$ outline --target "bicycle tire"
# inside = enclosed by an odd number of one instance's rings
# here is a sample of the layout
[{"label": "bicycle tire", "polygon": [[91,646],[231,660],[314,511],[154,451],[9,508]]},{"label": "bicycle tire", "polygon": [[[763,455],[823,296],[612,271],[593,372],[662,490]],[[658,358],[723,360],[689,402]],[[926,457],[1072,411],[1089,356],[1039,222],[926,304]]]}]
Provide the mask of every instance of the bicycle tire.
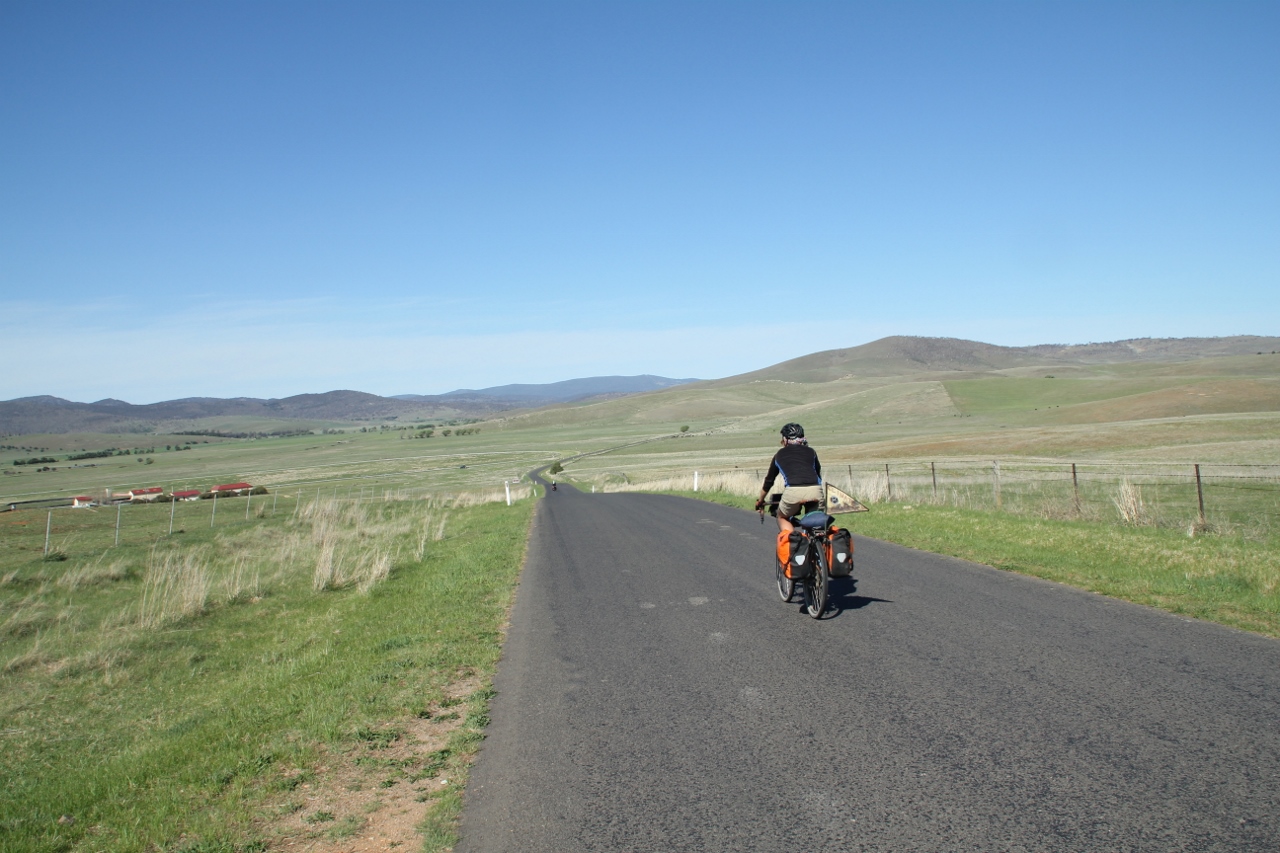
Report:
[{"label": "bicycle tire", "polygon": [[810,558],[813,562],[813,569],[811,578],[805,582],[805,604],[808,614],[815,619],[820,619],[825,611],[828,600],[828,568],[826,563],[825,550],[821,542],[811,541],[810,548]]},{"label": "bicycle tire", "polygon": [[775,552],[775,570],[777,585],[777,589],[781,599],[784,603],[788,603],[793,600],[795,592],[795,581],[786,577],[784,569]]}]

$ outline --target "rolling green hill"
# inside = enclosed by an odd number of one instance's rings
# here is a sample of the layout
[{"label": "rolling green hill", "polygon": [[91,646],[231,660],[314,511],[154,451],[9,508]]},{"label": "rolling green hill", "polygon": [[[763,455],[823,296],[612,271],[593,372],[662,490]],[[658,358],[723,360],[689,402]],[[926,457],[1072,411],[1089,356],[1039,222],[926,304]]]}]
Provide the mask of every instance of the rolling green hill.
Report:
[{"label": "rolling green hill", "polygon": [[[395,427],[364,434],[347,422],[343,437],[305,436],[259,440],[137,434],[121,435],[73,434],[9,437],[0,453],[0,497],[26,498],[141,485],[205,486],[209,480],[247,478],[273,486],[291,483],[409,482],[425,477],[443,488],[498,486],[540,463],[625,445],[629,447],[574,463],[576,470],[632,474],[714,468],[755,467],[767,460],[782,423],[800,421],[830,464],[873,460],[998,458],[1153,460],[1280,463],[1280,355],[1257,354],[1270,338],[1206,340],[1095,345],[1090,348],[1005,348],[953,340],[898,338],[812,356],[738,376],[601,401],[562,404],[531,411],[506,413],[479,424],[479,434],[404,441],[411,434]],[[43,473],[12,461],[106,447],[145,448],[159,446],[154,456],[88,460]],[[218,430],[264,431],[290,422],[256,416],[218,418]],[[192,452],[163,452],[164,445],[197,441]],[[1257,347],[1253,355],[1188,355]]]},{"label": "rolling green hill", "polygon": [[[582,434],[620,430],[674,431],[684,424],[692,428],[681,452],[732,465],[748,462],[774,441],[778,427],[788,421],[801,421],[829,459],[992,456],[1076,457],[1141,454],[1183,459],[1193,449],[1204,458],[1280,462],[1280,354],[1280,338],[1246,338],[1122,342],[1074,347],[1010,348],[950,339],[888,338],[855,348],[818,353],[745,374],[616,400],[548,408],[495,420],[494,426],[505,431],[571,431]],[[669,460],[670,448],[644,450]]]}]

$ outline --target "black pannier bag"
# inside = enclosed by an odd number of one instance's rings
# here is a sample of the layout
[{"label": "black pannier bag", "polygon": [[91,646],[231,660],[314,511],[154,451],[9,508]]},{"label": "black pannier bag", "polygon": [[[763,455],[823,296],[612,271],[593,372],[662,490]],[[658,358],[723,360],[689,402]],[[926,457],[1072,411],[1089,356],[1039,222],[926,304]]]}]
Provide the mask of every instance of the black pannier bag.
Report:
[{"label": "black pannier bag", "polygon": [[836,528],[832,530],[828,541],[829,573],[832,578],[841,578],[849,576],[852,570],[853,562],[853,545],[850,532],[845,529]]},{"label": "black pannier bag", "polygon": [[803,580],[811,577],[813,570],[810,560],[807,536],[800,532],[793,530],[790,534],[789,540],[790,550],[790,557],[787,572],[788,577],[793,580]]}]

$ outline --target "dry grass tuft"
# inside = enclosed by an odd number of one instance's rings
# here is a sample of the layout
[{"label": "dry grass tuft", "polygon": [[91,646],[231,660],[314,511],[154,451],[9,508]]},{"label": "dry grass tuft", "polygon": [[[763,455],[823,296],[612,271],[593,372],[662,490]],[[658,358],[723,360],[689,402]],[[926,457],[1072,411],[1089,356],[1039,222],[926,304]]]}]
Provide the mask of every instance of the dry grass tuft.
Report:
[{"label": "dry grass tuft", "polygon": [[212,584],[203,547],[182,552],[174,551],[159,555],[153,549],[146,573],[138,623],[145,628],[155,628],[202,613],[208,605]]},{"label": "dry grass tuft", "polygon": [[853,495],[862,502],[869,504],[886,502],[889,498],[889,479],[885,473],[877,471],[868,473],[860,473],[855,476],[852,491]]},{"label": "dry grass tuft", "polygon": [[1144,525],[1149,522],[1149,516],[1142,496],[1141,487],[1133,485],[1126,477],[1121,482],[1113,501],[1124,523],[1133,526]]},{"label": "dry grass tuft", "polygon": [[115,560],[108,564],[103,564],[109,552],[105,552],[94,561],[78,565],[64,573],[55,581],[56,585],[72,590],[82,587],[125,580],[130,576],[130,568],[124,560]]},{"label": "dry grass tuft", "polygon": [[32,606],[19,606],[0,626],[0,638],[7,638],[14,639],[38,634],[43,629],[51,625],[56,617],[51,611],[44,607],[37,605]]},{"label": "dry grass tuft", "polygon": [[4,667],[4,673],[14,673],[49,665],[50,659],[42,648],[41,636],[37,635],[36,640],[29,649],[9,660]]}]

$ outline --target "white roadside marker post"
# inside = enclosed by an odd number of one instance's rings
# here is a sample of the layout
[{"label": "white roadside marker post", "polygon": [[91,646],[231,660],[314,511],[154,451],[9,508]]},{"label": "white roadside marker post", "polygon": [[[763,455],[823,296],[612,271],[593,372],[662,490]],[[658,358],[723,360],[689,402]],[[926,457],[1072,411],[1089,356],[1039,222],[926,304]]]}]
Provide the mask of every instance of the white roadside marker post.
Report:
[{"label": "white roadside marker post", "polygon": [[118,546],[120,529],[122,504],[118,503],[117,506],[117,516],[115,530],[115,545]]},{"label": "white roadside marker post", "polygon": [[699,489],[699,472],[695,470],[694,472],[693,491],[696,493]]},{"label": "white roadside marker post", "polygon": [[504,481],[504,486],[506,494],[506,505],[510,507],[512,503],[511,498],[510,486],[509,481]]}]

